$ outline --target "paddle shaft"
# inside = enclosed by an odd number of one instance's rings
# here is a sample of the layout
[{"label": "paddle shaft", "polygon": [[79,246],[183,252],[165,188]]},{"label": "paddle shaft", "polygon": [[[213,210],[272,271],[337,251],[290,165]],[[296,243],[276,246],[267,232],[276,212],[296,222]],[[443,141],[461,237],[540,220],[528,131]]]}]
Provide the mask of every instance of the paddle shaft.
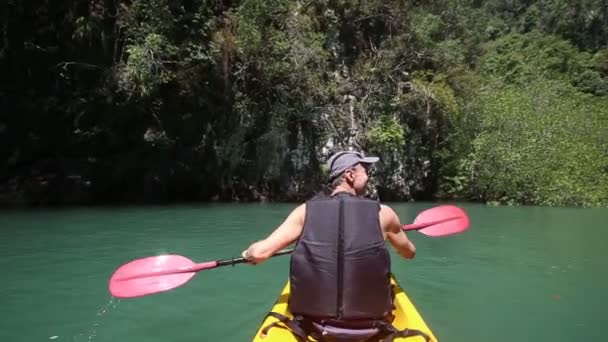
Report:
[{"label": "paddle shaft", "polygon": [[[136,275],[129,277],[121,278],[121,280],[128,280],[142,277],[159,276],[171,274],[195,272],[206,269],[211,269],[219,267],[234,265],[248,262],[248,260],[242,257],[237,258],[233,258],[220,260],[201,263],[175,270],[166,270],[144,274],[145,275]],[[461,218],[459,217],[449,217],[442,219],[423,223],[403,225],[402,228],[405,230],[419,230],[431,226],[443,223],[452,220]],[[286,248],[275,253],[272,257],[293,253],[294,248]]]},{"label": "paddle shaft", "polygon": [[[240,257],[241,258],[235,258],[220,260],[217,261],[217,263],[216,267],[226,266],[249,262],[248,261],[248,260],[244,258]],[[293,248],[288,248],[279,251],[272,256],[278,256],[291,253],[293,250]]]},{"label": "paddle shaft", "polygon": [[449,221],[462,218],[459,216],[452,216],[454,217],[449,217],[438,220],[433,221],[414,224],[403,225],[403,230],[416,230],[426,228],[430,226],[431,226],[443,223]]},{"label": "paddle shaft", "polygon": [[[233,265],[247,262],[247,260],[241,257],[239,258],[233,258],[214,261],[205,262],[177,269],[171,269],[153,272],[132,275],[127,277],[118,278],[117,279],[123,281],[149,277],[185,273],[190,273],[200,271],[200,270],[211,269],[219,267]],[[284,249],[274,254],[276,256],[292,253],[293,249]]]},{"label": "paddle shaft", "polygon": [[[404,230],[417,230],[425,228],[431,226],[439,224],[452,220],[461,218],[459,217],[449,217],[443,219],[427,222],[415,224],[411,224],[403,225],[402,228]],[[242,257],[241,258],[227,259],[217,261],[217,267],[239,264],[240,263],[245,263],[249,261]],[[272,257],[293,253],[294,248],[286,248],[275,253]]]}]

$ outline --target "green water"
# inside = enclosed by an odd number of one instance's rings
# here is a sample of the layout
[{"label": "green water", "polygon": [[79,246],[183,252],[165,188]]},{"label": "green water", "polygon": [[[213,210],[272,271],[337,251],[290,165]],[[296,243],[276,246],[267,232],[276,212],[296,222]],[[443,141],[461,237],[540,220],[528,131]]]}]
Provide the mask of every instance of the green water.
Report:
[{"label": "green water", "polygon": [[[199,262],[235,256],[251,242],[268,234],[294,206],[290,204],[234,204],[155,207],[73,209],[0,212],[0,269],[2,273],[0,292],[0,341],[144,342],[167,341],[250,341],[259,323],[281,289],[288,275],[288,257],[277,257],[260,266],[239,265],[202,272],[184,286],[166,293],[129,300],[112,299],[107,290],[107,281],[116,267],[132,259],[165,253],[181,254]],[[463,205],[473,221],[470,230],[464,234],[445,238],[430,238],[415,232],[408,233],[418,248],[417,258],[412,261],[401,260],[393,251],[393,271],[440,341],[535,341],[606,340],[605,326],[608,282],[607,266],[608,209],[540,208],[536,207],[494,208],[477,205]],[[433,205],[429,203],[392,204],[404,223],[410,223],[418,212]]]}]

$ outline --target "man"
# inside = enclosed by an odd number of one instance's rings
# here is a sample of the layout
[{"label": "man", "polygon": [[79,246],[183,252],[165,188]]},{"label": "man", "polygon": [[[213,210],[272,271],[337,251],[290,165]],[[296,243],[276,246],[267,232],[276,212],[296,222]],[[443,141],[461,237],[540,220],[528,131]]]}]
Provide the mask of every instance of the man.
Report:
[{"label": "man", "polygon": [[[335,154],[328,159],[327,163],[329,171],[329,179],[333,189],[330,196],[343,192],[358,196],[363,196],[367,188],[368,177],[367,172],[371,165],[380,159],[377,157],[364,157],[358,152],[343,151]],[[254,264],[260,264],[280,250],[296,241],[301,235],[306,215],[306,202],[293,210],[279,227],[264,240],[254,243],[243,252],[243,256]],[[399,218],[391,208],[385,205],[381,205],[379,214],[381,229],[384,238],[389,240],[398,253],[405,258],[410,259],[415,256],[415,247],[402,230]]]},{"label": "man", "polygon": [[[306,320],[324,336],[331,332],[331,327],[339,327],[341,335],[344,328],[363,329],[363,335],[355,335],[353,340],[363,340],[378,333],[379,322],[387,322],[392,310],[392,293],[390,285],[390,256],[384,245],[387,239],[401,256],[411,260],[415,255],[416,249],[403,230],[397,214],[389,207],[363,197],[367,188],[369,168],[380,159],[376,157],[364,157],[360,152],[342,151],[331,156],[328,161],[329,180],[332,190],[329,196],[314,198],[294,209],[280,226],[265,239],[254,243],[241,254],[253,264],[260,264],[280,250],[297,241],[291,257],[289,308],[299,321]],[[289,321],[292,331],[302,337],[313,333],[309,327],[305,333],[298,333],[301,329]],[[281,317],[285,324],[288,318]],[[394,329],[389,333],[397,333]]]}]

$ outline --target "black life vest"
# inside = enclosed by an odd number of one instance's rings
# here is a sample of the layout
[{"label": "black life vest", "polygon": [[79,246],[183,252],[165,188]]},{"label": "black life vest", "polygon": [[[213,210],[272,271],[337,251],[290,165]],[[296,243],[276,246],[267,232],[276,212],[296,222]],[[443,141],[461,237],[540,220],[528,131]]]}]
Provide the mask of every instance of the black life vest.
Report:
[{"label": "black life vest", "polygon": [[393,308],[390,281],[390,256],[386,248],[379,220],[380,204],[376,201],[342,193],[331,197],[315,198],[307,202],[305,222],[301,236],[291,256],[290,289],[289,308],[293,314],[324,319],[343,320],[368,320],[383,319],[389,315]]},{"label": "black life vest", "polygon": [[390,342],[399,337],[421,336],[428,342],[431,338],[425,333],[415,329],[398,330],[391,324],[394,294],[390,282],[390,258],[381,229],[379,219],[380,204],[376,201],[344,193],[328,197],[315,198],[306,202],[306,217],[302,233],[291,256],[289,309],[293,315],[293,319],[275,312],[269,312],[268,316],[276,317],[277,321],[264,327],[261,334],[265,336],[272,327],[280,327],[288,329],[298,341],[345,342],[377,341],[380,337],[384,342]]}]

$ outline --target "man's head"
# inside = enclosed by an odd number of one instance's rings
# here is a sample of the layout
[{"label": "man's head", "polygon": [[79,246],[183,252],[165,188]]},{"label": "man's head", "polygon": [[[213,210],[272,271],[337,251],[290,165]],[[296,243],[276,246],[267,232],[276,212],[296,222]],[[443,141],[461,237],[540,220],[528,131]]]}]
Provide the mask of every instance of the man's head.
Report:
[{"label": "man's head", "polygon": [[370,166],[379,160],[379,157],[364,157],[360,152],[352,151],[342,151],[336,153],[329,158],[327,162],[329,177],[329,181],[333,189],[341,185],[353,189],[357,195],[362,195],[365,193],[368,180],[368,176],[367,172]]}]

